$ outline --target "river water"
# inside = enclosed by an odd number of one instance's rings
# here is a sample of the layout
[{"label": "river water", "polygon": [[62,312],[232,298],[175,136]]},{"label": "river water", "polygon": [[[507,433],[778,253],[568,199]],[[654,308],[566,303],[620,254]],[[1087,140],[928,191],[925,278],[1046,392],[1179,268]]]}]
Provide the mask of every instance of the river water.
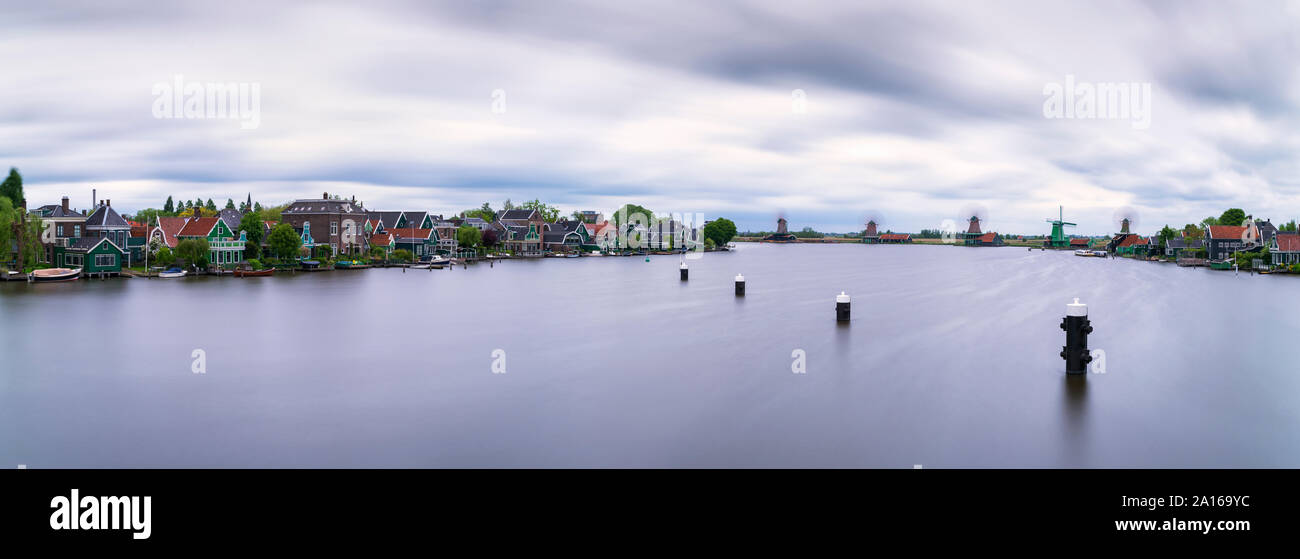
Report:
[{"label": "river water", "polygon": [[[1300,277],[1251,275],[1012,248],[740,244],[738,250],[689,261],[690,280],[680,282],[677,257],[546,259],[433,271],[378,269],[257,278],[125,279],[44,285],[0,283],[0,460],[2,467],[653,467],[1300,467],[1300,373],[1294,351],[1300,326]],[[1074,296],[1089,305],[1094,330],[1089,345],[1105,353],[1104,368],[1074,380],[1063,374],[1061,316]],[[834,321],[834,298],[842,289],[853,297],[853,320],[845,326]],[[733,275],[747,277],[747,296],[733,295]],[[195,374],[198,349],[205,373]]]}]

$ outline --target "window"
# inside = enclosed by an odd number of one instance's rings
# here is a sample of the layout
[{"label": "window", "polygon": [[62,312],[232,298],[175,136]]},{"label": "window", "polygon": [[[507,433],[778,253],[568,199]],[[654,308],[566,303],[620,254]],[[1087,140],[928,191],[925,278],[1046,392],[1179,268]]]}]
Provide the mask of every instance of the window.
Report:
[{"label": "window", "polygon": [[73,237],[76,238],[80,238],[81,236],[81,226],[79,225],[75,225],[74,228],[74,233]]},{"label": "window", "polygon": [[57,228],[57,235],[58,237],[62,237],[65,235],[64,230],[64,226],[62,225],[58,225]]},{"label": "window", "polygon": [[338,222],[331,222],[330,227],[330,235],[333,236],[337,236],[338,232]]},{"label": "window", "polygon": [[95,256],[95,263],[96,267],[114,267],[117,263],[117,256],[112,254],[101,254]]}]

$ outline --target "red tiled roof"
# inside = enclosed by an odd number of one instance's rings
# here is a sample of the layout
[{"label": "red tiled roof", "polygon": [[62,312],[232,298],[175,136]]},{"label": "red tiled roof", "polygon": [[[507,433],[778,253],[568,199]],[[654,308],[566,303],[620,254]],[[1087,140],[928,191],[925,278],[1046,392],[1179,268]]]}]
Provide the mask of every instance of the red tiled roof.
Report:
[{"label": "red tiled roof", "polygon": [[1300,252],[1300,234],[1292,233],[1278,233],[1275,238],[1277,243],[1279,252]]},{"label": "red tiled roof", "polygon": [[183,236],[206,237],[219,220],[217,217],[202,217],[198,218],[191,218],[176,236]]},{"label": "red tiled roof", "polygon": [[997,234],[994,232],[990,232],[982,235],[976,239],[980,242],[985,243],[991,243],[995,242],[995,238]]},{"label": "red tiled roof", "polygon": [[1246,228],[1243,226],[1209,226],[1209,237],[1212,239],[1240,239],[1244,233]]},{"label": "red tiled roof", "polygon": [[1123,240],[1117,247],[1125,247],[1137,245],[1148,245],[1148,240],[1138,235],[1130,235]]},{"label": "red tiled roof", "polygon": [[910,239],[910,234],[890,234],[889,233],[880,235],[880,240],[906,240]]},{"label": "red tiled roof", "polygon": [[1075,246],[1088,246],[1090,243],[1090,239],[1082,238],[1075,238],[1070,240],[1070,245]]},{"label": "red tiled roof", "polygon": [[426,239],[430,237],[434,229],[402,228],[395,228],[388,231],[390,234],[394,235],[398,238],[417,238]]},{"label": "red tiled roof", "polygon": [[392,243],[393,239],[392,235],[389,233],[376,233],[371,236],[370,240],[371,246],[388,246]]},{"label": "red tiled roof", "polygon": [[161,230],[164,243],[171,248],[175,248],[178,243],[176,236],[185,226],[189,218],[177,217],[160,217],[157,229]]},{"label": "red tiled roof", "polygon": [[131,222],[130,237],[147,237],[149,232],[149,226],[135,222]]}]

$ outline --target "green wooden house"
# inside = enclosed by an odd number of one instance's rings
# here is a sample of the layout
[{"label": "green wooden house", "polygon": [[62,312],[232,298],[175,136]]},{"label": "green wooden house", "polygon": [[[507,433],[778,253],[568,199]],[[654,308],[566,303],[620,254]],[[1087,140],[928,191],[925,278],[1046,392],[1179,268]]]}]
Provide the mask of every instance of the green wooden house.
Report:
[{"label": "green wooden house", "polygon": [[115,244],[109,238],[82,237],[64,246],[55,247],[54,256],[54,266],[68,268],[81,268],[84,275],[92,275],[103,274],[116,275],[120,273],[127,256],[126,251]]},{"label": "green wooden house", "polygon": [[206,239],[209,245],[209,263],[218,266],[232,266],[242,261],[246,244],[246,237],[242,232],[237,236],[224,221],[217,217],[191,218],[177,235],[178,242],[190,239]]}]

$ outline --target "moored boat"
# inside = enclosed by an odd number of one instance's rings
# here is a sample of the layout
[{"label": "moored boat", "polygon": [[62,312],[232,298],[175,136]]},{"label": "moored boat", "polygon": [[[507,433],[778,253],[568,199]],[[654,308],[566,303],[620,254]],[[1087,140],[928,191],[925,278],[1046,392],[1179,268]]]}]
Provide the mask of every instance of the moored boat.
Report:
[{"label": "moored boat", "polygon": [[80,268],[73,269],[63,268],[50,268],[46,269],[35,270],[29,274],[29,280],[33,282],[44,283],[54,282],[71,281],[79,279],[82,269]]},{"label": "moored boat", "polygon": [[272,268],[268,268],[263,270],[239,269],[234,270],[233,274],[234,276],[243,278],[248,277],[268,277],[273,275],[275,270]]},{"label": "moored boat", "polygon": [[186,277],[188,271],[174,267],[163,271],[158,274],[158,277],[166,279]]},{"label": "moored boat", "polygon": [[362,261],[356,260],[340,260],[335,263],[335,269],[362,269],[369,268],[370,265]]},{"label": "moored boat", "polygon": [[1208,264],[1210,268],[1216,270],[1231,270],[1233,267],[1233,262],[1225,260],[1221,261],[1212,261]]}]

